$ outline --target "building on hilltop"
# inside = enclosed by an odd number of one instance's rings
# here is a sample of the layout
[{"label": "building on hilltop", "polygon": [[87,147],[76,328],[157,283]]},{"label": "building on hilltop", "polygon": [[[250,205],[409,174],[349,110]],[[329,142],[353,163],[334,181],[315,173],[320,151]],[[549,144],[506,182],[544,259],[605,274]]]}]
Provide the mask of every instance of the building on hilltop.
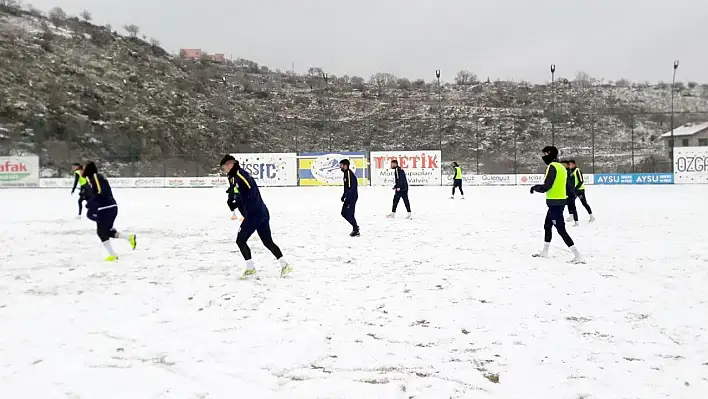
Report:
[{"label": "building on hilltop", "polygon": [[224,54],[209,54],[205,52],[200,49],[180,49],[180,58],[184,60],[199,60],[205,57],[213,61],[218,62],[223,62],[227,61]]},{"label": "building on hilltop", "polygon": [[[674,147],[685,147],[708,146],[708,122],[702,122],[698,123],[688,123],[673,129]],[[667,151],[671,151],[671,140],[672,132],[668,131],[659,137],[664,141]]]},{"label": "building on hilltop", "polygon": [[190,60],[198,60],[202,57],[202,53],[203,54],[201,49],[181,49],[180,52],[180,57],[181,59]]}]

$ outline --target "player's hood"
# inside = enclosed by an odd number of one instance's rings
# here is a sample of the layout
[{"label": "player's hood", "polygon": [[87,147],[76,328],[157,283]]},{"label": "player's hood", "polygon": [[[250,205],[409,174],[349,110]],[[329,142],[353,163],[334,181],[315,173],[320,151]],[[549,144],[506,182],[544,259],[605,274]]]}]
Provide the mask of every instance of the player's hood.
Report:
[{"label": "player's hood", "polygon": [[89,177],[98,173],[97,168],[94,162],[88,162],[85,166],[83,170],[83,176],[88,178]]}]

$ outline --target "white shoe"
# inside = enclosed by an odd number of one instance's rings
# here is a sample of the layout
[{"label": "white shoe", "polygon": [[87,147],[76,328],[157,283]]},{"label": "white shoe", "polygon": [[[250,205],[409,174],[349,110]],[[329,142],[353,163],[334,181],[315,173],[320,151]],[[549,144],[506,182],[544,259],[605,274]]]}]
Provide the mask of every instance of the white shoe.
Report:
[{"label": "white shoe", "polygon": [[569,217],[566,217],[565,221],[568,222],[569,222],[573,221],[573,217],[571,216],[567,216]]},{"label": "white shoe", "polygon": [[575,221],[573,225],[574,227],[578,227],[579,226],[579,222],[577,221]]},{"label": "white shoe", "polygon": [[450,199],[454,199],[456,197],[452,196],[451,195]]},{"label": "white shoe", "polygon": [[595,220],[595,219],[594,215],[590,215],[589,223],[590,222],[594,222]]},{"label": "white shoe", "polygon": [[541,258],[548,258],[548,252],[546,251],[540,251],[540,252],[533,254],[532,253],[532,257]]},{"label": "white shoe", "polygon": [[395,213],[390,213],[385,216],[388,218],[395,218]]},{"label": "white shoe", "polygon": [[412,214],[413,213],[409,212],[406,217],[406,219],[412,219]]},{"label": "white shoe", "polygon": [[570,261],[570,263],[577,264],[581,264],[585,263],[584,257],[581,254],[575,246],[573,246],[569,248],[575,257]]},{"label": "white shoe", "polygon": [[463,199],[464,201],[465,198],[463,194],[461,197],[461,199]]}]

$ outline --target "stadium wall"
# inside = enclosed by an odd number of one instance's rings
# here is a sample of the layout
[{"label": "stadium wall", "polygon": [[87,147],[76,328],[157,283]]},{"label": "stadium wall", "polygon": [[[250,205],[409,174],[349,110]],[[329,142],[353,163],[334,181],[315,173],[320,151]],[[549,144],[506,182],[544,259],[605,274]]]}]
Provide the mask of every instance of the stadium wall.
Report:
[{"label": "stadium wall", "polygon": [[[340,152],[280,153],[239,153],[233,154],[262,187],[323,186],[342,185],[341,174],[338,169],[338,159],[350,158],[360,185],[388,186],[393,184],[393,175],[389,167],[390,159],[397,159],[401,167],[405,169],[411,186],[446,186],[452,184],[451,170],[441,164],[441,152],[437,150],[417,151]],[[585,174],[585,185],[690,184],[708,183],[708,147],[677,147],[674,151],[674,173]],[[40,178],[39,158],[35,156],[20,157],[0,157],[0,188],[34,187],[47,188],[70,188],[74,178]],[[218,176],[204,177],[139,177],[131,178],[110,176],[112,187],[121,188],[182,188],[219,187],[227,184],[226,178]],[[542,184],[544,174],[463,174],[463,181],[466,186],[502,186]]]}]

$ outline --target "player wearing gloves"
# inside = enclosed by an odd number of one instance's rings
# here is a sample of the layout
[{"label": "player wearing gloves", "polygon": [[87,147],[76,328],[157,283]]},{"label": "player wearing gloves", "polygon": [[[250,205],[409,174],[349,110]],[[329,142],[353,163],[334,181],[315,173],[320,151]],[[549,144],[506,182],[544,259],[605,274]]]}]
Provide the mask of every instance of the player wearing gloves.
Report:
[{"label": "player wearing gloves", "polygon": [[226,192],[228,195],[227,204],[229,208],[232,213],[231,220],[238,220],[239,218],[236,214],[237,208],[239,212],[243,217],[244,213],[238,189],[236,182],[234,178],[229,177],[229,186]]},{"label": "player wearing gloves", "polygon": [[394,172],[395,185],[393,189],[395,192],[393,200],[392,211],[387,217],[391,218],[395,217],[396,212],[399,201],[402,199],[408,213],[406,218],[410,220],[412,216],[410,204],[408,196],[408,184],[406,174],[400,167],[397,160],[391,160],[390,165]]},{"label": "player wearing gloves", "polygon": [[356,237],[360,236],[360,230],[355,217],[356,203],[358,199],[358,181],[356,175],[350,170],[350,162],[347,158],[340,161],[340,169],[343,173],[344,192],[341,198],[342,206],[341,216],[351,224],[353,230],[350,234],[351,237]]},{"label": "player wearing gloves", "polygon": [[133,250],[136,248],[137,240],[135,234],[120,234],[113,226],[118,213],[118,206],[112,194],[112,190],[107,180],[103,175],[98,173],[96,165],[92,162],[88,162],[83,170],[83,177],[85,177],[92,193],[86,207],[87,209],[87,217],[91,220],[95,221],[97,226],[97,234],[109,254],[105,261],[114,261],[118,259],[117,254],[113,250],[110,239],[112,238],[116,239],[123,238],[129,242]]},{"label": "player wearing gloves", "polygon": [[548,252],[552,236],[552,229],[554,225],[557,231],[574,255],[572,263],[584,263],[583,259],[566,229],[563,214],[564,209],[567,202],[568,182],[568,173],[561,163],[558,162],[558,149],[553,146],[547,146],[542,150],[543,154],[542,159],[548,165],[545,174],[544,183],[541,185],[533,185],[530,190],[531,195],[535,192],[546,193],[546,202],[548,209],[546,215],[544,226],[544,245],[542,251],[532,256],[536,257],[548,257]]}]

